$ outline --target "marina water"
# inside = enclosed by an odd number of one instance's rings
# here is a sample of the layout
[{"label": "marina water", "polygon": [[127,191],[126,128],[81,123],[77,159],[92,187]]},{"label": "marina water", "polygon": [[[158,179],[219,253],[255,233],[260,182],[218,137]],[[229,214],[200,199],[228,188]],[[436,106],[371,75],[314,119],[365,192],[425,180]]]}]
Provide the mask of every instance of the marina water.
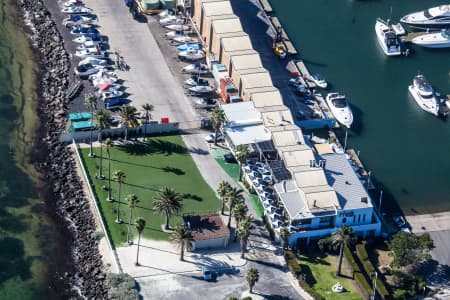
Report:
[{"label": "marina water", "polygon": [[[413,52],[407,57],[386,57],[377,43],[374,27],[377,17],[388,19],[392,7],[392,20],[396,22],[404,15],[449,2],[448,1],[420,0],[398,1],[367,1],[347,0],[341,1],[319,0],[300,1],[294,0],[271,0],[274,13],[279,19],[311,72],[322,74],[331,84],[331,90],[345,93],[351,104],[355,118],[354,126],[349,133],[348,146],[360,151],[360,157],[377,180],[377,187],[383,190],[382,208],[392,207],[396,201],[405,214],[427,213],[450,210],[450,121],[443,121],[420,109],[408,93],[408,86],[418,71],[424,74],[436,90],[444,94],[450,94],[450,49],[428,49],[411,46]],[[379,189],[372,198],[378,203]]]},{"label": "marina water", "polygon": [[0,8],[0,165],[0,299],[59,299],[55,284],[60,276],[55,273],[55,264],[64,256],[71,256],[60,246],[70,242],[63,239],[56,224],[48,216],[48,207],[42,199],[41,184],[38,175],[30,163],[30,154],[35,153],[34,140],[39,123],[37,114],[38,98],[36,92],[36,71],[37,65],[33,60],[33,54],[22,23],[23,18],[12,5],[13,1],[2,1]]}]

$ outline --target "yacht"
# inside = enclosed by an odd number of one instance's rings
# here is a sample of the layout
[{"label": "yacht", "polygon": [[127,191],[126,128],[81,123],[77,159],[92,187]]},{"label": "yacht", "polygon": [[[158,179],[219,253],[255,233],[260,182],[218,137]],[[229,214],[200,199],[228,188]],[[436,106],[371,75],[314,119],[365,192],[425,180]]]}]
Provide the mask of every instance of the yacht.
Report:
[{"label": "yacht", "polygon": [[424,110],[432,114],[438,116],[439,106],[438,100],[435,97],[433,89],[427,80],[423,75],[419,74],[413,79],[413,84],[408,87],[408,89],[411,95],[420,107]]},{"label": "yacht", "polygon": [[396,56],[401,55],[401,46],[400,41],[396,33],[390,26],[387,22],[379,18],[377,18],[375,26],[375,30],[377,37],[378,42],[384,53],[388,56]]},{"label": "yacht", "polygon": [[421,35],[416,37],[411,40],[412,43],[423,47],[432,48],[443,48],[450,47],[450,29],[445,29],[440,32],[433,33]]},{"label": "yacht", "polygon": [[338,93],[329,93],[326,97],[326,101],[330,109],[337,121],[346,127],[350,128],[353,121],[353,115],[350,107],[346,99],[346,96]]},{"label": "yacht", "polygon": [[450,4],[446,4],[427,9],[422,11],[412,13],[405,16],[400,19],[401,22],[412,27],[421,28],[445,28],[450,26]]}]

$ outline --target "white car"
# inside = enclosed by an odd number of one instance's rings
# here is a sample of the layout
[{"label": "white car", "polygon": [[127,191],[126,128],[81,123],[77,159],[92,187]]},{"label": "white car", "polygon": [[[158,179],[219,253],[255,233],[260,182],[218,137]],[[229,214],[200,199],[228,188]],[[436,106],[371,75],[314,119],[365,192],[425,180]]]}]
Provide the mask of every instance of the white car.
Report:
[{"label": "white car", "polygon": [[[215,133],[211,133],[213,134],[210,134],[205,137],[205,141],[209,143],[213,143],[215,140]],[[224,139],[221,133],[218,133],[217,137],[217,141],[223,141]]]}]

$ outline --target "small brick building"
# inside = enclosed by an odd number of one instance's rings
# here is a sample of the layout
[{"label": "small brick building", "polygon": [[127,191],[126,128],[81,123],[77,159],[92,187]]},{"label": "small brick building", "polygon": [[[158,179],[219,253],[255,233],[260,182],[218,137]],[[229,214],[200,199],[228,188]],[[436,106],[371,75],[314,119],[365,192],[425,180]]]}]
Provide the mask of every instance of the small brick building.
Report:
[{"label": "small brick building", "polygon": [[198,249],[217,248],[225,248],[227,247],[230,235],[230,231],[223,221],[219,214],[210,214],[208,215],[187,215],[183,217],[184,223],[191,229],[194,240],[191,245],[190,251],[194,251]]}]

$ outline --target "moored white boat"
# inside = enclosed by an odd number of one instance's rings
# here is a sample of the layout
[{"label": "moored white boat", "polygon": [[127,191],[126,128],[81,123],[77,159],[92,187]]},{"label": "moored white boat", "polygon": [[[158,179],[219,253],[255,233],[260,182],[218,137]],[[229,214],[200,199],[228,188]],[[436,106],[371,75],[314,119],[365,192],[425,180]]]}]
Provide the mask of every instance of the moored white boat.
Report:
[{"label": "moored white boat", "polygon": [[336,120],[341,124],[348,128],[350,128],[353,122],[353,116],[352,111],[349,105],[345,95],[337,93],[329,93],[326,97],[326,101],[328,105]]},{"label": "moored white boat", "polygon": [[209,69],[207,65],[197,62],[186,66],[182,68],[181,72],[183,73],[196,74],[204,74],[209,73]]},{"label": "moored white boat", "polygon": [[197,43],[199,42],[198,38],[194,37],[186,36],[183,35],[180,35],[172,37],[172,41],[176,43]]},{"label": "moored white boat", "polygon": [[179,52],[178,55],[180,58],[188,60],[197,60],[201,59],[205,57],[205,53],[201,50],[196,50],[192,48],[188,48],[187,50]]},{"label": "moored white boat", "polygon": [[400,41],[395,31],[391,29],[390,25],[385,21],[379,18],[377,18],[375,26],[375,30],[378,42],[380,46],[384,53],[388,56],[396,56],[401,55],[401,46]]},{"label": "moored white boat", "polygon": [[450,29],[445,29],[439,32],[421,35],[416,37],[411,40],[412,43],[423,47],[432,48],[443,48],[450,47]]},{"label": "moored white boat", "polygon": [[408,86],[409,92],[413,98],[419,106],[421,108],[425,111],[430,113],[436,116],[438,115],[439,107],[439,102],[436,97],[433,89],[427,80],[422,74],[419,74],[414,77],[412,85]]},{"label": "moored white boat", "polygon": [[322,75],[318,74],[312,74],[311,77],[312,81],[319,87],[324,89],[327,88],[328,85],[325,79]]},{"label": "moored white boat", "polygon": [[445,28],[450,27],[450,4],[446,4],[434,7],[421,11],[412,13],[405,16],[400,19],[401,22],[414,28],[420,28],[424,29],[433,28]]}]

